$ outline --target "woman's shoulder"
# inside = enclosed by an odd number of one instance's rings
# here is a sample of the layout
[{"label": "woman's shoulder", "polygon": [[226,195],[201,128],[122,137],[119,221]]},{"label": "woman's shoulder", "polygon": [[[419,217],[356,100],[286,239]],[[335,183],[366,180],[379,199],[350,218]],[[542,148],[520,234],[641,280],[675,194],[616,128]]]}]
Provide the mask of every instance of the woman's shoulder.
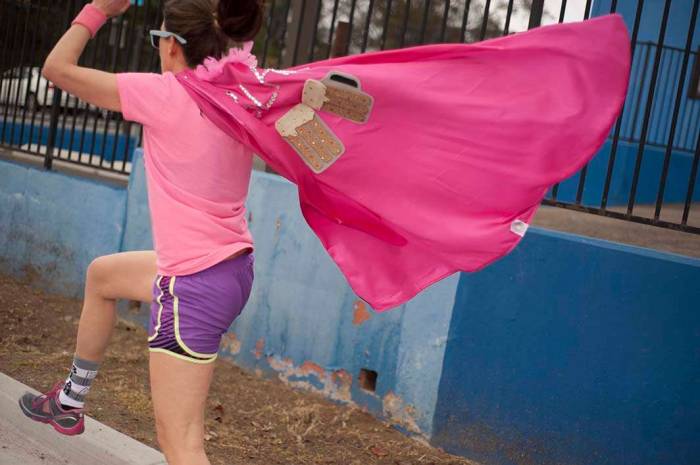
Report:
[{"label": "woman's shoulder", "polygon": [[147,72],[126,72],[117,74],[117,83],[120,95],[122,113],[127,120],[134,121],[147,125],[163,122],[168,109],[175,105],[181,105],[185,102],[186,92],[181,86],[172,72],[157,73]]},{"label": "woman's shoulder", "polygon": [[135,87],[142,91],[152,90],[157,93],[162,93],[171,90],[176,85],[177,80],[172,72],[168,71],[163,73],[147,72],[129,72],[117,73],[117,80],[120,85]]}]

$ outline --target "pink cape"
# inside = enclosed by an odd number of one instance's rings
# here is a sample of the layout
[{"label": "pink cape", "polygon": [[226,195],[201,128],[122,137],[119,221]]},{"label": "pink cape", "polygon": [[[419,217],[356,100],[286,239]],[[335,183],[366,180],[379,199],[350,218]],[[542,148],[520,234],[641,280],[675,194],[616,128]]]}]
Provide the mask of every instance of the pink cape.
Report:
[{"label": "pink cape", "polygon": [[[619,15],[608,15],[581,22],[552,25],[474,44],[441,44],[362,54],[314,62],[283,71],[258,69],[248,43],[218,61],[211,58],[195,70],[184,70],[176,76],[206,116],[231,136],[248,146],[283,176],[298,185],[301,212],[358,295],[379,311],[400,305],[431,284],[457,271],[476,271],[507,254],[518,244],[548,188],[578,171],[601,147],[625,100],[630,64],[630,44],[625,24]],[[321,110],[317,113],[342,142],[346,152],[324,171],[317,175],[278,133],[274,123],[299,102],[306,79],[322,79],[331,70],[357,77],[374,102],[368,121],[362,125]]]}]

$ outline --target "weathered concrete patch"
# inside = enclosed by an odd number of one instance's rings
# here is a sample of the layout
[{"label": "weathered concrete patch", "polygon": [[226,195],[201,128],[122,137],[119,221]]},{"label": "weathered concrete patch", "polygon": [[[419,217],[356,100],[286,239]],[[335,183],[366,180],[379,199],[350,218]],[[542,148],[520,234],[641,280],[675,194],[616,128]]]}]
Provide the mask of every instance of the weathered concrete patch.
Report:
[{"label": "weathered concrete patch", "polygon": [[240,353],[241,347],[241,343],[234,332],[228,332],[223,335],[222,340],[222,350],[227,351],[232,355],[236,355]]},{"label": "weathered concrete patch", "polygon": [[354,304],[353,309],[354,310],[353,317],[353,325],[360,325],[371,318],[371,315],[367,308],[366,304],[361,300],[358,299]]},{"label": "weathered concrete patch", "polygon": [[416,412],[415,407],[405,404],[402,398],[390,391],[383,399],[383,413],[391,422],[401,426],[411,433],[422,435],[425,435],[420,429],[415,419]]},{"label": "weathered concrete patch", "polygon": [[256,359],[261,359],[262,357],[265,345],[265,341],[262,337],[257,340],[253,353]]},{"label": "weathered concrete patch", "polygon": [[333,400],[354,405],[351,394],[352,377],[346,370],[325,370],[316,363],[309,361],[304,362],[300,367],[295,366],[293,362],[290,358],[283,358],[276,356],[268,356],[267,359],[269,366],[278,373],[279,379],[291,386],[318,393],[323,395]]},{"label": "weathered concrete patch", "polygon": [[[333,400],[357,407],[359,406],[352,400],[352,390],[353,378],[351,374],[344,369],[334,370],[327,370],[316,363],[311,361],[306,361],[300,366],[296,366],[290,358],[284,358],[277,356],[268,356],[267,361],[270,367],[277,373],[280,380],[291,386],[323,395]],[[411,435],[417,435],[424,439],[428,436],[421,430],[415,419],[416,411],[414,407],[405,403],[401,397],[391,391],[381,399],[383,406],[383,420],[393,425],[400,426],[403,430]],[[366,411],[365,407],[358,407]],[[368,395],[377,395],[367,392]]]}]

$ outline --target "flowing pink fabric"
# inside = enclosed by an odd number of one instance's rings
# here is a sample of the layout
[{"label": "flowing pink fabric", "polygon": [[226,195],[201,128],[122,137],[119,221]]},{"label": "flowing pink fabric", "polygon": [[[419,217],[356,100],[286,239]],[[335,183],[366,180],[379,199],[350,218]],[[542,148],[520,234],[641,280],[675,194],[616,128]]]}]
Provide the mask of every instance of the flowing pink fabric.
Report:
[{"label": "flowing pink fabric", "polygon": [[[249,44],[221,59],[176,75],[208,118],[233,137],[248,145],[279,173],[298,185],[302,214],[358,295],[379,311],[401,305],[429,285],[457,271],[476,271],[505,255],[519,243],[523,230],[513,229],[513,222],[529,223],[549,187],[577,172],[600,148],[624,103],[630,66],[630,45],[626,27],[620,15],[608,15],[581,22],[553,25],[474,44],[438,44],[343,57],[306,64],[282,72],[258,69]],[[319,115],[345,145],[346,152],[321,174],[315,174],[276,131],[273,123],[299,102],[306,79],[321,79],[330,71],[340,71],[359,78],[363,90],[375,98],[370,120],[361,125],[320,110]],[[265,105],[278,89],[273,105],[256,115],[255,101]]]}]

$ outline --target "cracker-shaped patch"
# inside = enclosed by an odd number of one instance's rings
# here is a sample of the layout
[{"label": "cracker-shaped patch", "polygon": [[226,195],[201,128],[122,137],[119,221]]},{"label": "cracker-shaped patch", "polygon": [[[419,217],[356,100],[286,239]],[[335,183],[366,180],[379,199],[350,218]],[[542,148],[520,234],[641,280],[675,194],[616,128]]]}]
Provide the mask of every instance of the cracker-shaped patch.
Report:
[{"label": "cracker-shaped patch", "polygon": [[319,117],[312,108],[304,104],[299,104],[294,107],[278,120],[275,125],[278,132],[294,149],[315,173],[320,173],[329,167],[344,151],[343,144]]},{"label": "cracker-shaped patch", "polygon": [[373,98],[368,94],[357,88],[350,85],[338,82],[326,76],[322,81],[312,79],[306,80],[302,95],[302,102],[317,110],[321,110],[329,112],[358,123],[363,123],[368,120],[373,104]]}]

